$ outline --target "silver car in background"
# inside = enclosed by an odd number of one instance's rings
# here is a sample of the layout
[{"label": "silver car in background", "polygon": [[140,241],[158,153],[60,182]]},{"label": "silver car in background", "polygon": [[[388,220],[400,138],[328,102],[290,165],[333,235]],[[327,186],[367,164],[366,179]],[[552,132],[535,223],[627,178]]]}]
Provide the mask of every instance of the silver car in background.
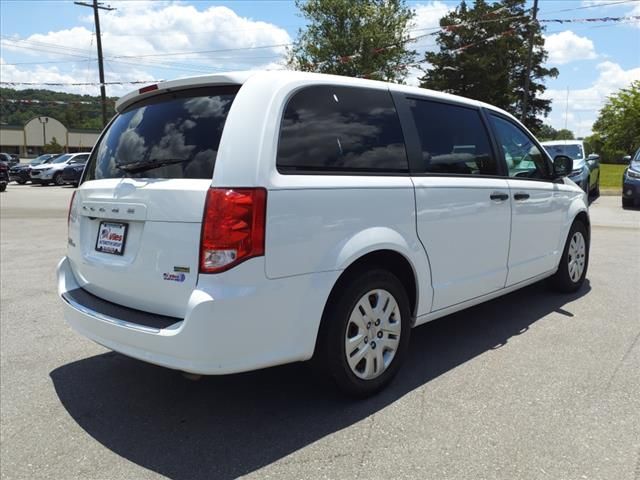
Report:
[{"label": "silver car in background", "polygon": [[587,194],[599,196],[599,188],[600,166],[599,155],[595,154],[586,155],[584,145],[581,140],[555,140],[541,143],[552,159],[559,155],[565,155],[573,159],[574,163],[572,173],[568,176],[571,180],[582,188]]}]

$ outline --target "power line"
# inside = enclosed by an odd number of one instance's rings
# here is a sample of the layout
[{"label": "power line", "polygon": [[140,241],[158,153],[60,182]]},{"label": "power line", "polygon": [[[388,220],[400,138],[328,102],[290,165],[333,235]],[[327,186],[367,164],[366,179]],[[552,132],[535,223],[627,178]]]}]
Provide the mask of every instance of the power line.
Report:
[{"label": "power line", "polygon": [[586,9],[595,8],[605,8],[611,6],[615,6],[623,4],[636,3],[640,0],[621,0],[619,1],[613,1],[609,3],[588,5],[579,7],[575,7],[564,9],[558,10],[554,10],[549,12],[545,12],[546,14],[555,13],[562,13],[566,12]]},{"label": "power line", "polygon": [[43,85],[46,86],[87,86],[110,85],[120,85],[139,84],[158,83],[164,80],[136,80],[134,81],[116,81],[99,83],[97,82],[24,82],[4,81],[0,81],[0,85],[12,85],[35,86]]}]

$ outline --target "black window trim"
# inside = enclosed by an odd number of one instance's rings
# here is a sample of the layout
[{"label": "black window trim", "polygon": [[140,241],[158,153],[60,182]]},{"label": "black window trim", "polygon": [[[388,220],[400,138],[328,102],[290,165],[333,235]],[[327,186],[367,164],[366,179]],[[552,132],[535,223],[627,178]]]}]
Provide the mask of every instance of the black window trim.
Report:
[{"label": "black window trim", "polygon": [[[498,153],[498,147],[488,120],[484,113],[484,108],[476,106],[460,101],[410,93],[399,91],[391,91],[396,104],[405,138],[405,142],[409,163],[410,172],[412,177],[436,177],[504,179],[508,172]],[[409,100],[427,101],[464,108],[478,112],[489,142],[491,153],[496,160],[498,174],[494,175],[476,174],[463,174],[445,173],[425,172],[420,168],[422,153],[422,148],[416,124],[408,104]]]},{"label": "black window trim", "polygon": [[[373,88],[369,87],[320,82],[301,85],[288,92],[282,108],[279,112],[279,121],[277,129],[277,137],[274,160],[277,172],[281,175],[292,176],[290,175],[333,176],[343,176],[398,177],[411,177],[411,164],[406,137],[400,112],[394,96],[394,92],[388,87],[382,88]],[[403,136],[405,148],[405,154],[407,162],[407,170],[392,169],[386,170],[348,169],[334,170],[324,169],[320,167],[283,167],[278,165],[277,159],[281,137],[281,128],[285,113],[290,102],[296,94],[305,89],[314,87],[331,87],[350,88],[361,90],[386,91],[389,95],[397,114]]]},{"label": "black window trim", "polygon": [[[498,111],[484,108],[489,127],[495,140],[497,149],[500,153],[500,160],[503,165],[505,176],[504,178],[518,180],[551,183],[558,183],[558,179],[553,179],[553,163],[548,153],[542,146],[535,137],[531,134],[521,125],[508,116]],[[529,138],[538,149],[546,160],[550,176],[546,178],[513,177],[509,176],[505,158],[506,158],[505,153],[498,139],[497,133],[490,119],[491,114],[492,115],[505,121],[512,125],[522,132],[522,134]]]}]

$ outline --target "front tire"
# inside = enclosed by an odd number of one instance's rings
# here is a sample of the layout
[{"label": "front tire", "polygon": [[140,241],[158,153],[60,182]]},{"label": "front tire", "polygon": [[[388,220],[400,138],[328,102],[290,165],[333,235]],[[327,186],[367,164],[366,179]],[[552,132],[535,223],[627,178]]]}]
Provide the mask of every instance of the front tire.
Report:
[{"label": "front tire", "polygon": [[53,178],[53,182],[58,186],[62,186],[64,185],[64,181],[61,173],[56,173]]},{"label": "front tire", "polygon": [[571,293],[576,291],[581,287],[585,280],[588,267],[589,255],[589,238],[586,226],[581,220],[575,220],[570,229],[557,272],[550,278],[551,284],[554,289],[563,293]]},{"label": "front tire", "polygon": [[317,352],[315,361],[336,383],[341,390],[353,396],[362,397],[370,396],[385,387],[396,375],[407,353],[412,323],[408,297],[402,284],[395,275],[383,269],[374,269],[351,276],[342,290],[331,297],[323,315]]},{"label": "front tire", "polygon": [[629,198],[624,198],[623,196],[622,201],[622,207],[625,208],[630,208],[634,206],[634,200]]}]

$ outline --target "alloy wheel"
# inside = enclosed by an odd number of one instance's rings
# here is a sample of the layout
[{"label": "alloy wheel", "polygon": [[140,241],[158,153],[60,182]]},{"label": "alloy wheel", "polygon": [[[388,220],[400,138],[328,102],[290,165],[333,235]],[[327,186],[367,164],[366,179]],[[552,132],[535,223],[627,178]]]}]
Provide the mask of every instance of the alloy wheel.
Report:
[{"label": "alloy wheel", "polygon": [[568,252],[568,270],[571,281],[575,283],[579,281],[582,276],[585,267],[586,243],[583,234],[580,232],[575,232],[571,239]]},{"label": "alloy wheel", "polygon": [[370,291],[361,297],[356,304],[349,318],[345,334],[345,352],[347,362],[352,372],[359,378],[365,380],[370,380],[379,376],[387,369],[393,360],[399,347],[401,331],[401,316],[397,301],[389,291],[381,289],[376,289]]}]

